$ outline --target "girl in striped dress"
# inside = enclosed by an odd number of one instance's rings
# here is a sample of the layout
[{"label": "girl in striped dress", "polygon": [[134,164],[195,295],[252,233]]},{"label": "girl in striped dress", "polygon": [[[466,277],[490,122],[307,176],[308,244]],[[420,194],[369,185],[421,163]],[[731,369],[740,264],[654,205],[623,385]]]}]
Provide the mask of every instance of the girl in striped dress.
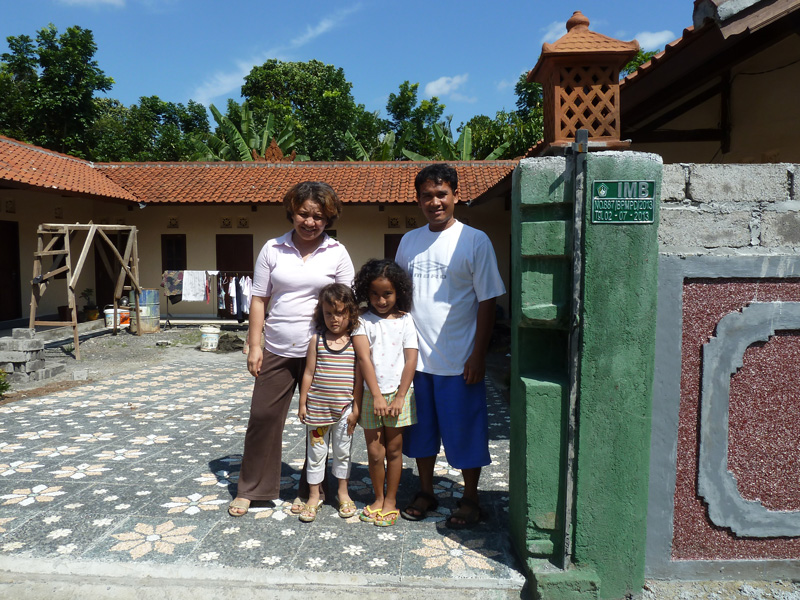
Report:
[{"label": "girl in striped dress", "polygon": [[345,285],[336,283],[322,287],[314,314],[314,321],[317,331],[309,342],[305,370],[301,381],[298,416],[307,428],[306,444],[309,499],[300,512],[299,519],[304,522],[314,521],[321,506],[320,485],[323,480],[329,449],[333,456],[332,475],[338,479],[339,517],[346,518],[354,516],[357,508],[348,494],[348,483],[351,467],[352,435],[359,417],[359,409],[363,386],[350,336],[359,323],[359,312],[352,290]]}]

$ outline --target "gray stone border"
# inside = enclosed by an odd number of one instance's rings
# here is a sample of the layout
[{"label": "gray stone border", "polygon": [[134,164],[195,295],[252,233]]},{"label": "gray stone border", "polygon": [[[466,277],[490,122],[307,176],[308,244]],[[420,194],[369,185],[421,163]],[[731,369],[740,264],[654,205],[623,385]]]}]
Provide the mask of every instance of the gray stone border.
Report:
[{"label": "gray stone border", "polygon": [[687,278],[800,278],[800,255],[770,256],[695,256],[685,257],[661,254],[659,258],[659,275],[654,387],[652,424],[646,555],[646,575],[653,578],[696,579],[727,579],[783,577],[800,578],[800,560],[672,561],[671,556],[677,453],[678,419],[680,396],[683,280]]},{"label": "gray stone border", "polygon": [[729,403],[731,376],[742,366],[745,352],[751,344],[761,341],[766,342],[779,330],[800,330],[800,302],[773,302],[769,303],[752,303],[739,312],[729,313],[717,323],[716,334],[703,348],[703,370],[701,402],[700,442],[698,472],[698,490],[707,503],[711,521],[720,527],[729,527],[737,536],[752,537],[800,536],[800,511],[770,511],[758,501],[749,501],[741,496],[734,476],[728,469]]}]

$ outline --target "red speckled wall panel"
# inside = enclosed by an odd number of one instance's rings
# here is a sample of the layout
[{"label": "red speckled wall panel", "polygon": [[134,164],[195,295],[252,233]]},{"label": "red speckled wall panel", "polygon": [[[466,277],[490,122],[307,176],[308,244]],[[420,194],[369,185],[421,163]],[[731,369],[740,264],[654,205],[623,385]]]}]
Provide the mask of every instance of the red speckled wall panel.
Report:
[{"label": "red speckled wall panel", "polygon": [[[701,394],[702,347],[714,333],[716,325],[722,317],[753,302],[800,301],[800,280],[750,279],[694,279],[685,281],[683,292],[682,364],[672,556],[674,560],[752,559],[774,558],[779,559],[800,558],[800,538],[779,538],[765,539],[739,538],[728,530],[713,525],[708,518],[705,504],[697,495],[697,460],[699,444],[699,405]],[[732,380],[730,399],[729,467],[737,478],[740,492],[745,498],[761,500],[769,509],[800,510],[800,468],[798,464],[800,439],[800,386],[800,339],[791,332],[782,332],[767,343],[751,346],[745,354],[744,365]]]}]

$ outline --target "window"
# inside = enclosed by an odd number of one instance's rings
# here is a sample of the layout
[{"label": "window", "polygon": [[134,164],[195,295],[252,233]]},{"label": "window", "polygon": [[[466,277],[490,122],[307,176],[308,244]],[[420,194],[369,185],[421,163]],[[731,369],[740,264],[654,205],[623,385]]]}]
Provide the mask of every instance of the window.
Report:
[{"label": "window", "polygon": [[162,234],[161,239],[162,267],[162,271],[173,270],[187,270],[186,234]]}]

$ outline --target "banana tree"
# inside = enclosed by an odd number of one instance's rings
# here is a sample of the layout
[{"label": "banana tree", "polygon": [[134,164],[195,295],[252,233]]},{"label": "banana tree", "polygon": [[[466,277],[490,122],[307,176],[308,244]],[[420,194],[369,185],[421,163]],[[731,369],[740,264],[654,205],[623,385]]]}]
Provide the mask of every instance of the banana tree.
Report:
[{"label": "banana tree", "polygon": [[[256,130],[253,114],[246,101],[241,106],[238,124],[223,114],[212,104],[209,108],[218,126],[221,136],[210,134],[205,141],[198,136],[192,139],[196,152],[192,160],[225,161],[249,161],[262,160],[273,138],[285,157],[290,155],[298,143],[291,123],[287,122],[280,131],[276,131],[274,115],[268,115],[266,124],[260,131]],[[295,161],[309,160],[308,156],[296,154]]]},{"label": "banana tree", "polygon": [[[473,160],[472,153],[472,129],[468,126],[464,126],[458,139],[454,142],[448,126],[447,130],[438,123],[434,123],[432,127],[434,136],[438,149],[437,155],[433,157],[426,157],[404,149],[403,154],[411,160],[418,161],[442,160],[451,161],[466,161]],[[504,142],[482,160],[495,160],[510,146],[509,142]]]},{"label": "banana tree", "polygon": [[349,161],[391,161],[401,159],[404,155],[406,142],[410,135],[410,130],[407,130],[398,140],[394,132],[390,132],[378,138],[375,145],[369,147],[368,149],[352,135],[348,129],[345,134],[345,138],[347,146],[346,155]]}]

